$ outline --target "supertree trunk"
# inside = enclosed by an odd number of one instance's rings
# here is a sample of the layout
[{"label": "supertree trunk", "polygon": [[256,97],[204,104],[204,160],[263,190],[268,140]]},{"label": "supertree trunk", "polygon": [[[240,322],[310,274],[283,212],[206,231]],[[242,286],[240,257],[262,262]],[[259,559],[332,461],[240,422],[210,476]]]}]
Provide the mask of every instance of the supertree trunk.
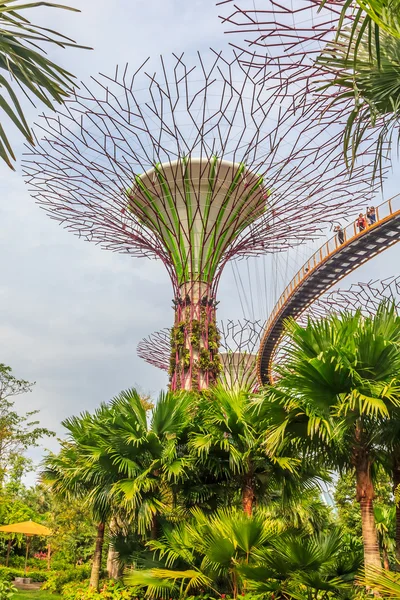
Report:
[{"label": "supertree trunk", "polygon": [[200,282],[182,284],[180,291],[180,296],[176,302],[175,321],[171,334],[170,384],[172,389],[198,390],[205,389],[211,384],[215,382],[221,370],[221,362],[218,354],[219,342],[219,335],[216,323],[216,314],[215,303],[209,284]]}]

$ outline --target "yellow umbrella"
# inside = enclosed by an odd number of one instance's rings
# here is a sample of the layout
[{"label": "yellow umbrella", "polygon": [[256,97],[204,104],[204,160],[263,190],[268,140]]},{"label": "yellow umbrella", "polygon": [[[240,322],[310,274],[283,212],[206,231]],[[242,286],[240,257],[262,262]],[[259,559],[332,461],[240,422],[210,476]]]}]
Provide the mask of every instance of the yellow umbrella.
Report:
[{"label": "yellow umbrella", "polygon": [[11,524],[0,527],[0,532],[11,533],[18,533],[23,534],[27,536],[27,541],[25,563],[24,575],[26,575],[28,554],[29,550],[30,540],[29,538],[34,535],[43,536],[48,536],[52,535],[52,531],[47,527],[37,523],[33,521],[27,521],[19,523]]}]

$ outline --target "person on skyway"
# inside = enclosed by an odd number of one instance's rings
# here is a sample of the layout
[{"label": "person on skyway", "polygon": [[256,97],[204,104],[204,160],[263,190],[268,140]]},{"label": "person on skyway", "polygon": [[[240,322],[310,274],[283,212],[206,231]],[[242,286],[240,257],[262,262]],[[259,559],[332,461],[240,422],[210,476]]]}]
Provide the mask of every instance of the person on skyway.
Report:
[{"label": "person on skyway", "polygon": [[367,209],[367,215],[368,225],[372,225],[376,223],[376,211],[374,207],[372,206]]},{"label": "person on skyway", "polygon": [[367,226],[367,222],[365,217],[363,213],[360,213],[358,218],[356,221],[356,225],[358,228],[360,233],[361,232],[365,230]]},{"label": "person on skyway", "polygon": [[337,234],[337,239],[339,243],[339,245],[342,245],[344,242],[344,233],[343,229],[340,225],[336,225],[334,228],[334,230]]}]

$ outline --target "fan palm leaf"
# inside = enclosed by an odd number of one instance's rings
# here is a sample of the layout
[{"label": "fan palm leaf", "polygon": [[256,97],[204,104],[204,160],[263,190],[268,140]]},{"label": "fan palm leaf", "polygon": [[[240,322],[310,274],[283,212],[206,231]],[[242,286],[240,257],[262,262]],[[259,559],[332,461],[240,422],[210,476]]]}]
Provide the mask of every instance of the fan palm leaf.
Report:
[{"label": "fan palm leaf", "polygon": [[[6,96],[0,94],[0,108],[5,115],[24,137],[28,143],[34,144],[33,136],[14,88],[20,89],[31,102],[35,98],[52,110],[55,104],[62,104],[74,90],[75,80],[73,75],[47,58],[41,47],[43,43],[50,43],[62,48],[70,47],[84,48],[65,36],[52,30],[34,24],[22,14],[25,10],[40,7],[55,8],[78,12],[78,10],[70,7],[45,1],[29,2],[24,2],[20,0],[0,0],[0,89],[4,90]],[[0,156],[10,168],[14,168],[12,162],[15,156],[4,127],[0,123]]]},{"label": "fan palm leaf", "polygon": [[377,570],[379,569],[370,568],[365,572],[365,576],[359,582],[373,589],[375,593],[380,595],[383,598],[390,598],[394,600],[400,598],[400,575],[399,573]]}]

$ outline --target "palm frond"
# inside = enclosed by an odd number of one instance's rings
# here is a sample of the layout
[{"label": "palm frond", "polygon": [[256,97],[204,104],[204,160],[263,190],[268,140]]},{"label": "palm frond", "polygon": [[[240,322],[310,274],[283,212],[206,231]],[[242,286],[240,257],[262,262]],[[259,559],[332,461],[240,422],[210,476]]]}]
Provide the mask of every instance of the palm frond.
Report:
[{"label": "palm frond", "polygon": [[[71,73],[53,62],[45,56],[45,52],[41,47],[43,43],[49,43],[62,48],[70,47],[84,48],[65,36],[52,30],[31,23],[21,12],[39,6],[80,12],[70,7],[45,1],[35,2],[21,2],[17,0],[1,0],[0,5],[0,68],[4,73],[0,78],[0,88],[4,89],[8,97],[0,96],[0,107],[5,115],[24,137],[29,144],[33,144],[34,140],[31,131],[23,113],[20,102],[13,88],[13,83],[32,103],[32,98],[36,98],[50,109],[54,109],[54,104],[62,104],[73,92],[75,84],[75,78]],[[15,158],[3,126],[0,124],[0,157],[13,169],[12,162]]]}]

